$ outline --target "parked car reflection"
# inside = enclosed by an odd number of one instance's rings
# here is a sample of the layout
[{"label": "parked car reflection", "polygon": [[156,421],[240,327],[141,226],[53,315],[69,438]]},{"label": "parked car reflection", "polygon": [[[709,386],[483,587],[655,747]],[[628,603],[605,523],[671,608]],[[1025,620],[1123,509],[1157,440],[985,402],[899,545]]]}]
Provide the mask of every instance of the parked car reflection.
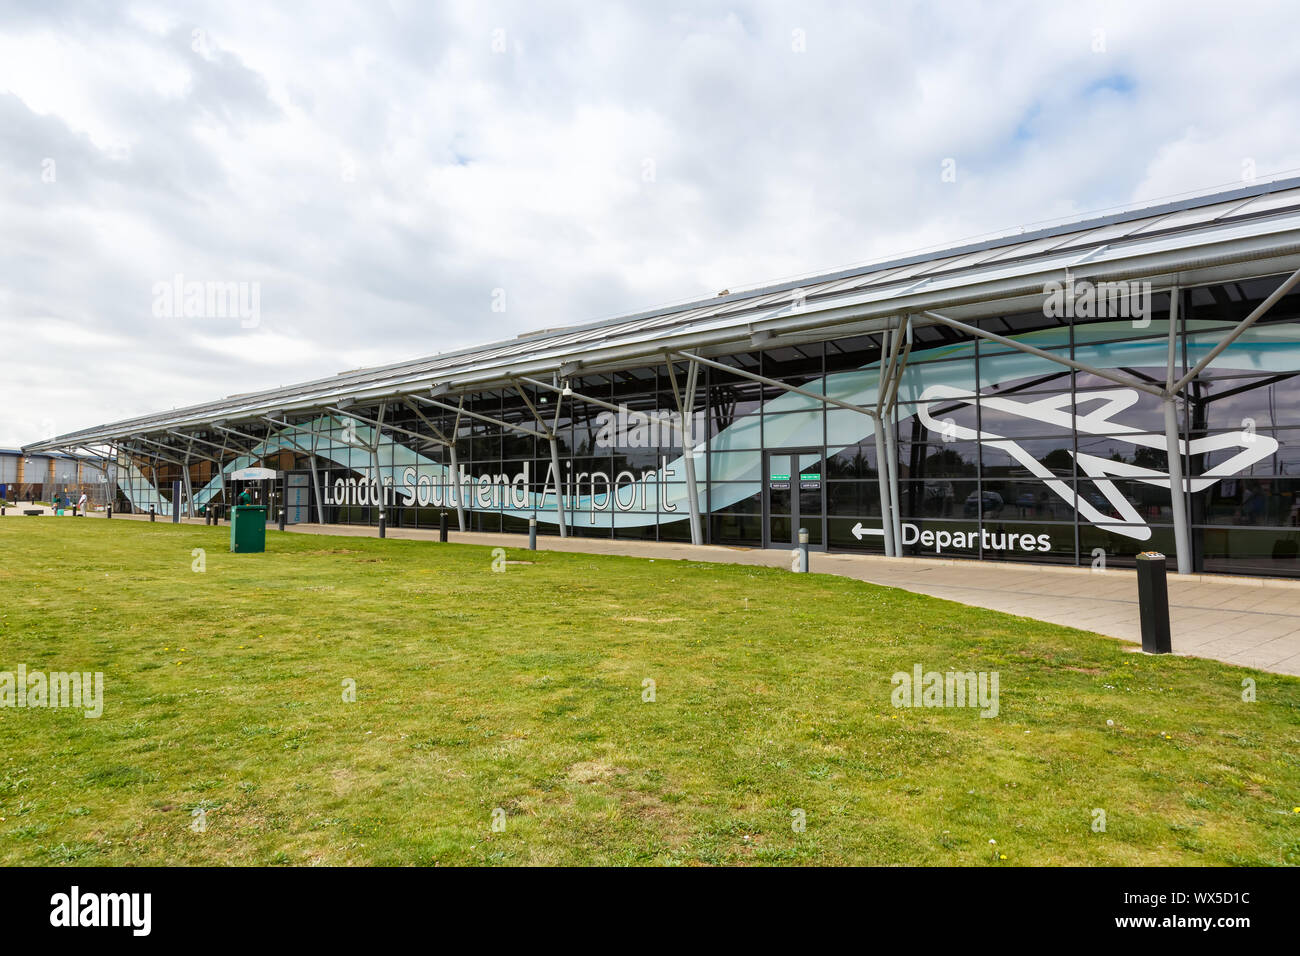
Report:
[{"label": "parked car reflection", "polygon": [[983,514],[987,516],[993,516],[1000,515],[1004,506],[1004,501],[999,493],[991,491],[976,492],[970,494],[964,502],[963,513],[965,517],[975,517],[981,512],[981,502]]}]

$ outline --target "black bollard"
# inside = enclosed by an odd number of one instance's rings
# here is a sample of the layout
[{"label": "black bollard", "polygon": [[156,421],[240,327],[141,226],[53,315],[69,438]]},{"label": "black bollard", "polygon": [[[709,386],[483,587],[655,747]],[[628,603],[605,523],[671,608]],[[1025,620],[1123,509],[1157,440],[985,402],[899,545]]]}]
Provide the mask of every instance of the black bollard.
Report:
[{"label": "black bollard", "polygon": [[439,541],[444,543],[448,541],[448,518],[447,514],[444,510],[439,517]]},{"label": "black bollard", "polygon": [[112,514],[112,506],[110,503],[106,508],[106,518],[111,520]]},{"label": "black bollard", "polygon": [[156,519],[156,512],[155,507],[151,505],[149,513],[150,515],[150,523],[154,522]]},{"label": "black bollard", "polygon": [[1142,552],[1136,558],[1139,599],[1139,607],[1143,652],[1155,654],[1164,654],[1172,652],[1165,555],[1155,552]]},{"label": "black bollard", "polygon": [[808,573],[809,569],[809,552],[808,548],[809,538],[809,532],[803,528],[798,529],[798,564],[797,571],[800,573]]},{"label": "black bollard", "polygon": [[380,510],[379,514],[378,525],[378,535],[381,539],[386,537],[386,516],[384,512]]},{"label": "black bollard", "polygon": [[286,527],[286,522],[287,516],[285,511],[281,509],[278,514],[278,530],[284,532]]},{"label": "black bollard", "polygon": [[529,522],[529,550],[536,550],[537,542],[537,520],[535,515],[530,517]]}]

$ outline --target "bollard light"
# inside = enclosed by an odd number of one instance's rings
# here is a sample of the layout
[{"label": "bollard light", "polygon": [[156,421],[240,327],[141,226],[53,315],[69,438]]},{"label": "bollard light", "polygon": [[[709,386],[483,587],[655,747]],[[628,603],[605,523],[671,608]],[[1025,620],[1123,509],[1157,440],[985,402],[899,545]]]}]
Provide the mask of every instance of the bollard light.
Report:
[{"label": "bollard light", "polygon": [[537,540],[537,520],[535,514],[529,518],[529,550],[536,550]]},{"label": "bollard light", "polygon": [[1140,617],[1143,652],[1155,654],[1172,653],[1167,583],[1166,557],[1161,553],[1149,551],[1140,553],[1136,558]]},{"label": "bollard light", "polygon": [[378,520],[378,535],[381,539],[386,537],[386,517],[385,512],[381,511],[380,510]]},{"label": "bollard light", "polygon": [[809,554],[808,550],[809,534],[808,529],[800,528],[798,532],[798,566],[799,573],[808,573],[809,569]]},{"label": "bollard light", "polygon": [[441,511],[439,517],[439,541],[444,543],[448,541],[448,517],[446,511]]}]

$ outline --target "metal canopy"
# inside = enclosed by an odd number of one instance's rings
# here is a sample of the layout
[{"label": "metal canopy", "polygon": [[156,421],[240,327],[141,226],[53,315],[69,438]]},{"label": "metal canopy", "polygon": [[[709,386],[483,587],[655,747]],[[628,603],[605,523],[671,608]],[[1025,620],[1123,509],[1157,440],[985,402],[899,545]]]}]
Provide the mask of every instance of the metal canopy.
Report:
[{"label": "metal canopy", "polygon": [[1300,263],[1300,178],[1255,185],[977,242],[592,323],[522,336],[511,340],[226,399],[86,429],[25,446],[28,453],[239,420],[325,409],[346,400],[373,401],[414,396],[423,402],[434,386],[443,394],[506,386],[525,375],[576,374],[660,361],[665,351],[718,354],[781,345],[822,336],[886,330],[899,314],[911,314],[914,329],[943,323],[923,313],[943,310],[952,321],[1034,306],[1042,301],[1044,284],[1069,270],[1076,279],[1095,282],[1137,278],[1189,287],[1231,266],[1236,277],[1293,271]]}]

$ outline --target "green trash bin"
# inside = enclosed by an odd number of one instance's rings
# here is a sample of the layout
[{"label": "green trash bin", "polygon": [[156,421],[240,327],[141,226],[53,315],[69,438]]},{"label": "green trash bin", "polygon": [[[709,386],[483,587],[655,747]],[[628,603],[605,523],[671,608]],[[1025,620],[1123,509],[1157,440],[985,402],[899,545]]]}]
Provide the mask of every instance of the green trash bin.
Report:
[{"label": "green trash bin", "polygon": [[245,553],[260,553],[265,551],[265,531],[267,511],[267,506],[238,505],[231,508],[230,529],[231,539],[230,552]]}]

